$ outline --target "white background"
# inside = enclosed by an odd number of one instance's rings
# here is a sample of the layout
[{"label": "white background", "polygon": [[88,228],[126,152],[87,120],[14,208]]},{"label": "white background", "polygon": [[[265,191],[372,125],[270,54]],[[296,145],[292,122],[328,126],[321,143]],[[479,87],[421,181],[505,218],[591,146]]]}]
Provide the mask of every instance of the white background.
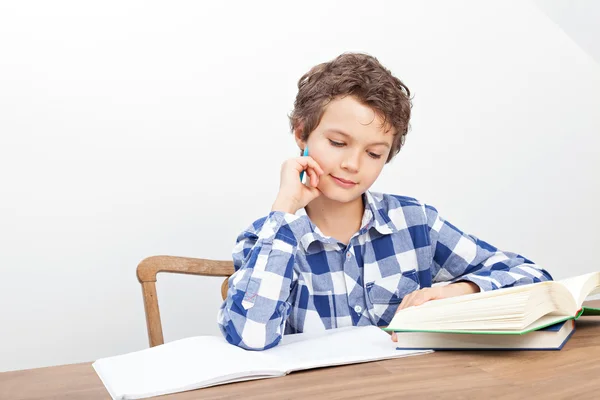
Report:
[{"label": "white background", "polygon": [[[412,128],[404,148],[371,189],[416,197],[437,207],[441,214],[460,228],[506,250],[521,253],[549,270],[556,279],[597,270],[600,145],[600,68],[596,61],[550,17],[560,6],[543,11],[544,2],[472,2],[321,1],[283,2],[17,1],[0,4],[0,371],[82,362],[148,347],[141,290],[135,275],[136,265],[145,257],[163,254],[228,260],[237,234],[254,220],[267,214],[277,192],[280,162],[298,154],[288,126],[298,78],[312,66],[348,50],[372,53],[414,92]],[[199,334],[219,334],[216,322],[221,279],[159,274],[158,290],[166,341]]]}]

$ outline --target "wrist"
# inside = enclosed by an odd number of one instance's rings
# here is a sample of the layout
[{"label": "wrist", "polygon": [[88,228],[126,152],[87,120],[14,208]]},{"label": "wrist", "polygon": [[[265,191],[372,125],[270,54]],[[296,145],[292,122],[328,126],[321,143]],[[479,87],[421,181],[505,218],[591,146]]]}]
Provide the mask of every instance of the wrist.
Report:
[{"label": "wrist", "polygon": [[473,282],[465,281],[461,281],[448,285],[455,293],[454,295],[463,295],[475,293],[480,292],[480,287],[474,283]]},{"label": "wrist", "polygon": [[271,210],[272,212],[277,211],[293,214],[295,214],[295,213],[298,209],[294,204],[294,202],[284,199],[277,198],[273,204]]}]

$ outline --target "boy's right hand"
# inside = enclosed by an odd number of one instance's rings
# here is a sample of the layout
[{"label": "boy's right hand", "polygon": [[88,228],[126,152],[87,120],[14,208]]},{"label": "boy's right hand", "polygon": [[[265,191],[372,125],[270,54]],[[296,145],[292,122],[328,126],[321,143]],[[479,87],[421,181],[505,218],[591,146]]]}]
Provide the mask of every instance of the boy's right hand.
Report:
[{"label": "boy's right hand", "polygon": [[[304,207],[311,201],[321,194],[320,190],[317,188],[320,176],[324,174],[323,170],[313,158],[309,156],[302,156],[286,160],[282,165],[280,177],[280,186],[278,195],[272,207],[271,211],[281,211],[293,214],[299,209]],[[299,176],[302,171],[306,171],[307,181],[306,185],[300,181]]]}]

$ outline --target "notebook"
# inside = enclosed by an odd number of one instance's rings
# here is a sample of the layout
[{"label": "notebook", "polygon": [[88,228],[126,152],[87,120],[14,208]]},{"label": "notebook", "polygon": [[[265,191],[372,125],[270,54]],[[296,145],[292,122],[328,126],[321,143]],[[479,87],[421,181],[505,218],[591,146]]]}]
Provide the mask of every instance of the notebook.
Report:
[{"label": "notebook", "polygon": [[321,367],[366,362],[428,353],[432,350],[397,350],[388,333],[375,326],[338,328],[317,333],[304,333],[284,336],[278,346],[262,351],[248,351],[230,344],[223,337],[209,336],[199,336],[173,341],[159,346],[121,355],[99,359],[93,363],[93,367],[113,399],[139,399],[241,381],[279,377],[297,371]]}]

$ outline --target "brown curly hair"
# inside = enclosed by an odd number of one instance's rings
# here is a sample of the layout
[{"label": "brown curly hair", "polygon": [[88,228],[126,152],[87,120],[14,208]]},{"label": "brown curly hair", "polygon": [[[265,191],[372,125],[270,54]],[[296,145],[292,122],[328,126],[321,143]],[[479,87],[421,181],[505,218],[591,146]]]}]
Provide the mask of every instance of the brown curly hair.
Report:
[{"label": "brown curly hair", "polygon": [[394,137],[391,150],[386,163],[390,161],[400,150],[403,145],[408,131],[412,105],[409,89],[374,57],[363,53],[344,53],[332,60],[315,66],[298,80],[298,92],[294,105],[294,109],[289,117],[292,132],[302,124],[301,138],[306,141],[308,136],[319,124],[328,103],[335,98],[349,95],[353,96],[366,105],[370,107],[384,119],[383,125],[394,130]]}]

